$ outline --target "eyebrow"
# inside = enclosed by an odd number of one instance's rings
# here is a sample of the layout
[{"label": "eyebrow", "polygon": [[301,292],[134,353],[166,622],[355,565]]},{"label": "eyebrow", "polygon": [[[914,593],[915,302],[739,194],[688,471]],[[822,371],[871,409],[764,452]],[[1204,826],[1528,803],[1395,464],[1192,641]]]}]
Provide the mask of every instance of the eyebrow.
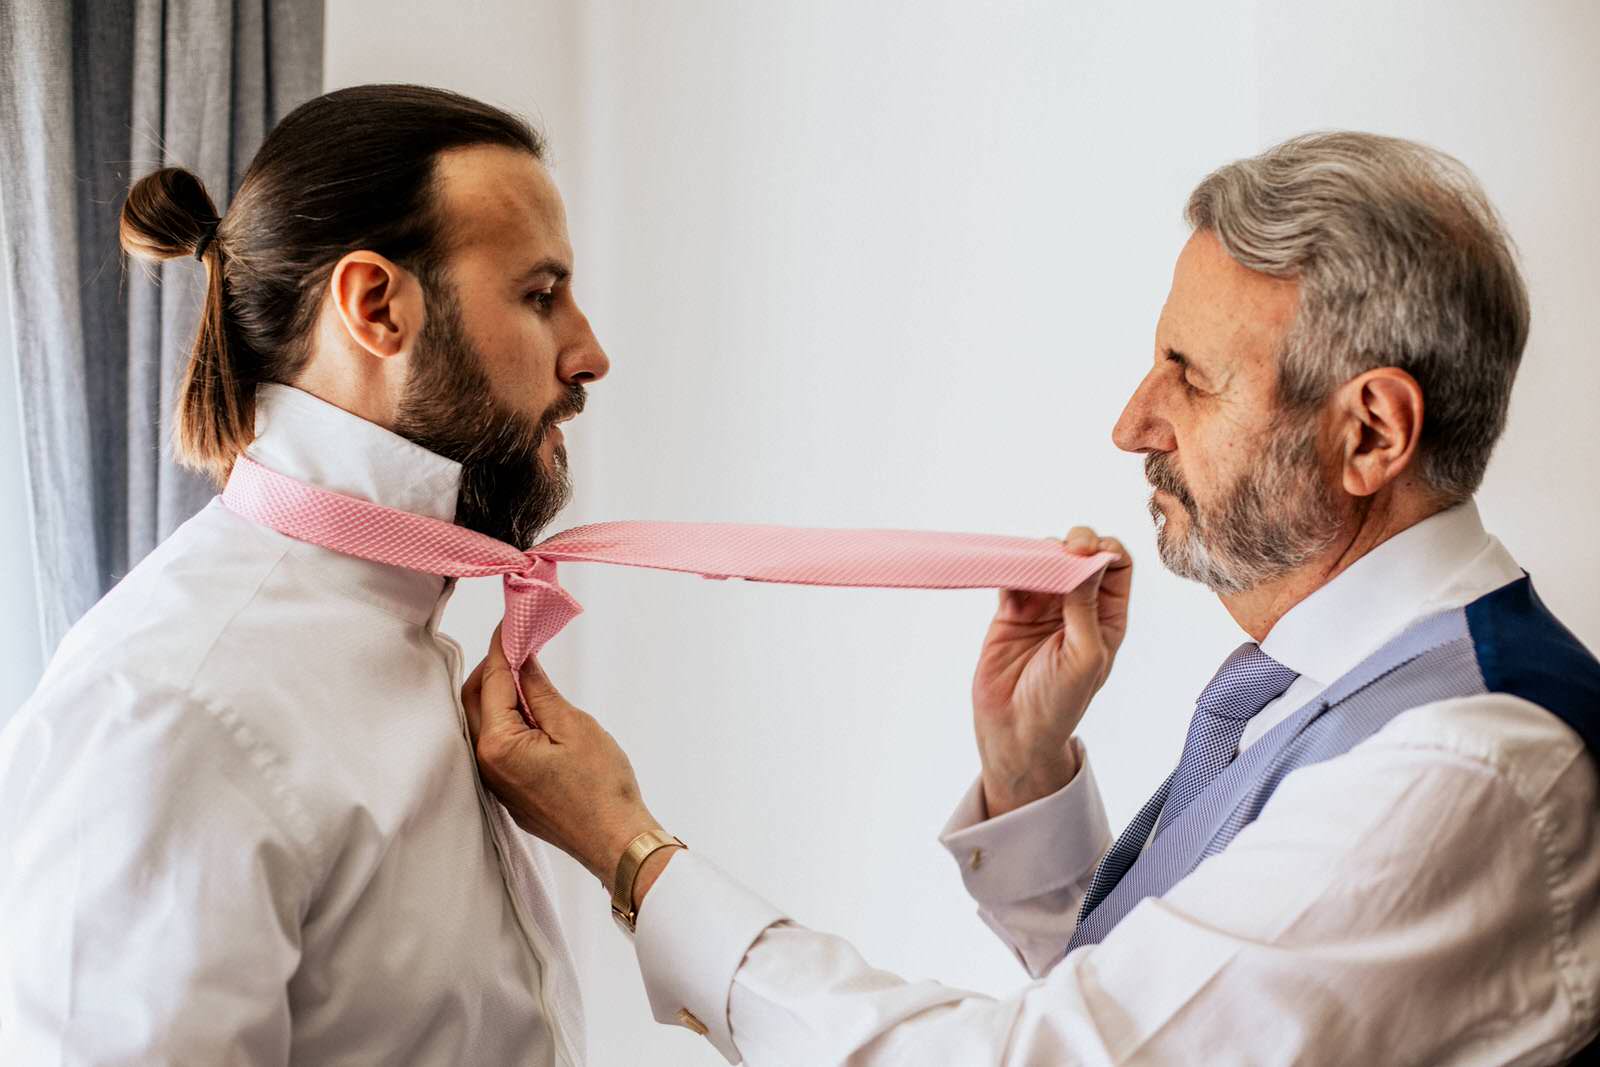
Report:
[{"label": "eyebrow", "polygon": [[525,284],[540,276],[549,275],[558,283],[564,281],[571,276],[571,269],[565,262],[553,257],[548,257],[539,261],[516,276],[516,284]]}]

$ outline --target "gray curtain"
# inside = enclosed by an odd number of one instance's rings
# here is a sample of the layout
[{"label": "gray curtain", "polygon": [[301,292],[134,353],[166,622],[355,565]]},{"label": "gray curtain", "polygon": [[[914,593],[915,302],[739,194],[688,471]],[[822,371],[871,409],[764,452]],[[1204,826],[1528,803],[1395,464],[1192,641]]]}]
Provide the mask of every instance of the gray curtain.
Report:
[{"label": "gray curtain", "polygon": [[194,261],[173,261],[152,272],[137,264],[124,268],[117,238],[118,211],[130,182],[159,165],[181,165],[197,172],[222,211],[265,133],[285,112],[321,91],[323,0],[0,0],[0,207],[12,317],[42,637],[47,658],[69,626],[152,547],[211,498],[211,486],[173,464],[169,440],[173,401],[203,295],[204,269]]}]

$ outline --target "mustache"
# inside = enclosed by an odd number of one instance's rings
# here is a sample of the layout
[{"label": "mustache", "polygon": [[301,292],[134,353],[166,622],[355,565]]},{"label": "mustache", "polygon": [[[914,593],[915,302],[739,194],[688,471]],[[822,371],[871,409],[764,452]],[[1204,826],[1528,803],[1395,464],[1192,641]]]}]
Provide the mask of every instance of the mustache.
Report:
[{"label": "mustache", "polygon": [[561,401],[552,406],[541,421],[538,436],[541,441],[546,432],[559,421],[581,414],[586,406],[587,396],[581,385],[571,384]]},{"label": "mustache", "polygon": [[563,399],[549,409],[542,418],[534,418],[503,411],[493,427],[479,437],[469,451],[474,458],[494,456],[507,463],[523,464],[535,457],[552,427],[559,421],[582,412],[586,405],[586,395],[581,385],[570,385]]},{"label": "mustache", "polygon": [[1195,509],[1194,499],[1176,468],[1170,454],[1153,452],[1146,455],[1144,465],[1146,478],[1154,489],[1167,492],[1176,498],[1183,507],[1192,513]]}]

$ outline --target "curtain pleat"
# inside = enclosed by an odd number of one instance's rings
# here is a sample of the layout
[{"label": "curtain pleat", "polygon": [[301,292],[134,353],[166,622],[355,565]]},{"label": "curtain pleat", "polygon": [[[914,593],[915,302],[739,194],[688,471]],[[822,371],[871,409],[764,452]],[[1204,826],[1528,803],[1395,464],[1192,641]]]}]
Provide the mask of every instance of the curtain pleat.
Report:
[{"label": "curtain pleat", "polygon": [[223,211],[266,132],[285,113],[322,90],[323,0],[10,0],[0,8],[0,223],[4,230],[5,282],[10,289],[24,455],[40,607],[40,631],[47,659],[72,623],[155,545],[211,498],[211,485],[173,463],[170,440],[174,403],[204,292],[204,270],[193,261],[172,261],[155,270],[124,261],[117,240],[117,216],[130,183],[160,165],[183,165],[198,174]]}]

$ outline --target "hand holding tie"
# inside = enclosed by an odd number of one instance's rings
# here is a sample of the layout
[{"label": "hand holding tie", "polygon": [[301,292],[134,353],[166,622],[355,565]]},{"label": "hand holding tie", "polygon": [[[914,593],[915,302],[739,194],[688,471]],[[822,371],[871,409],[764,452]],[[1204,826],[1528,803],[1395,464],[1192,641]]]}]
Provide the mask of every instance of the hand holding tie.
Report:
[{"label": "hand holding tie", "polygon": [[623,851],[638,833],[661,827],[645,806],[631,762],[613,737],[591,716],[566,700],[531,656],[520,670],[521,690],[534,726],[529,726],[519,708],[517,687],[497,628],[486,656],[465,682],[462,697],[478,764],[487,786],[499,798],[519,827],[570,854],[609,889]]},{"label": "hand holding tie", "polygon": [[1079,761],[1070,741],[1093,696],[1105,681],[1125,633],[1132,572],[1131,558],[1118,540],[1100,537],[1088,527],[1075,527],[1064,541],[1065,551],[1086,557],[1104,551],[1117,557],[1105,569],[1065,594],[1001,590],[998,609],[986,636],[972,684],[974,722],[982,768],[984,797],[991,818],[1058,791],[1076,776]]}]

